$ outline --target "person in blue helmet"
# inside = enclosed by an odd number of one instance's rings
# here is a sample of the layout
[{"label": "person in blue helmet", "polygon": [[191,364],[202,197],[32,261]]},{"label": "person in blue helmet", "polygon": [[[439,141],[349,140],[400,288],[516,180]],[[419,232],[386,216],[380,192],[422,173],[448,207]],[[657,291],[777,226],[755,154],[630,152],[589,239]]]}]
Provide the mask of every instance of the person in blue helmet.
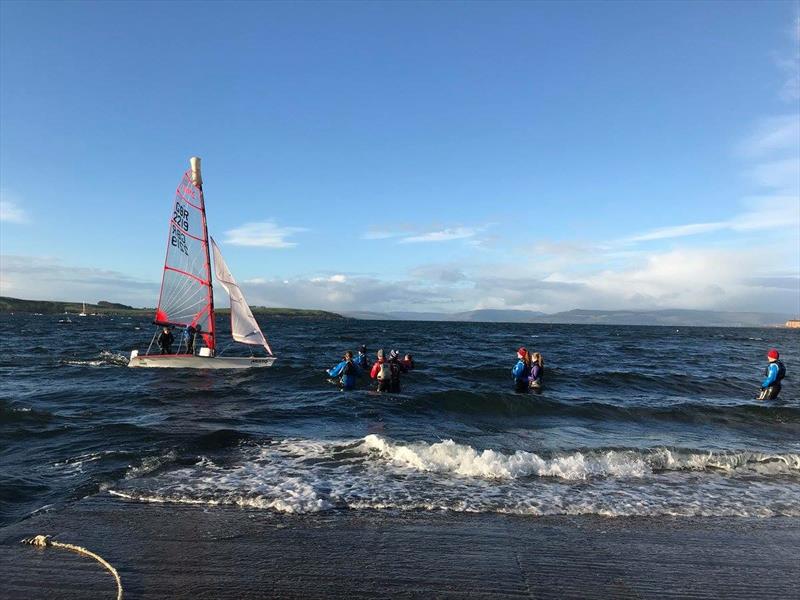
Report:
[{"label": "person in blue helmet", "polygon": [[786,369],[783,363],[779,358],[779,354],[778,350],[773,348],[768,351],[767,356],[769,362],[765,372],[765,377],[762,383],[760,392],[756,399],[763,400],[773,400],[777,398],[781,390],[781,382],[784,378],[786,373]]},{"label": "person in blue helmet", "polygon": [[332,378],[339,377],[340,386],[342,390],[354,390],[357,377],[360,375],[361,371],[357,364],[353,360],[353,352],[348,350],[344,353],[343,360],[338,364],[326,372]]},{"label": "person in blue helmet", "polygon": [[515,384],[515,391],[519,393],[526,393],[529,388],[529,382],[531,371],[531,358],[526,348],[520,347],[517,353],[518,361],[512,369],[512,373]]}]

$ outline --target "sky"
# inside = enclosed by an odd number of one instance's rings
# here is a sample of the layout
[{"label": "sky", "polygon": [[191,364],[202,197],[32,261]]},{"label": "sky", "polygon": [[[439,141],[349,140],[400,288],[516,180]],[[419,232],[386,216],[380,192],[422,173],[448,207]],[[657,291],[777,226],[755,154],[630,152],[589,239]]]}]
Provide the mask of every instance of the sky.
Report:
[{"label": "sky", "polygon": [[173,194],[191,155],[201,156],[209,227],[251,305],[374,311],[456,311],[490,308],[541,310],[678,308],[800,313],[800,5],[796,2],[400,2],[5,2],[0,3],[0,295],[38,299],[156,305]]}]

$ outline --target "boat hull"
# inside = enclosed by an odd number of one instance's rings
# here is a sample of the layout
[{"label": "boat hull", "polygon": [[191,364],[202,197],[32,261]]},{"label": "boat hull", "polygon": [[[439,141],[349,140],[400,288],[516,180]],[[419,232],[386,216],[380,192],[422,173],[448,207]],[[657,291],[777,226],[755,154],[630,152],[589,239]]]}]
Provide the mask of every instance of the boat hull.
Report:
[{"label": "boat hull", "polygon": [[207,357],[192,355],[138,355],[131,357],[128,366],[132,368],[182,368],[205,369],[243,369],[271,367],[277,357]]}]

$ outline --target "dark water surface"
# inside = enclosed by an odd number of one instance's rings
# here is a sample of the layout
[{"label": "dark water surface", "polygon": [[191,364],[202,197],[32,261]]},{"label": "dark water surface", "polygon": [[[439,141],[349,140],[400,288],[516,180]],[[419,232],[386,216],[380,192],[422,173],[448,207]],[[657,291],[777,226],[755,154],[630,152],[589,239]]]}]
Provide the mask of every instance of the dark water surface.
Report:
[{"label": "dark water surface", "polygon": [[[274,367],[240,372],[126,368],[130,348],[146,348],[153,330],[145,319],[88,317],[60,326],[56,316],[0,316],[0,525],[16,522],[35,512],[105,490],[119,497],[145,502],[243,506],[294,513],[352,509],[446,510],[529,515],[559,514],[800,517],[800,332],[791,330],[453,323],[275,320],[262,323],[278,358]],[[402,395],[379,395],[365,389],[344,394],[327,382],[323,369],[332,366],[344,350],[364,342],[373,350],[382,347],[413,352],[419,368],[405,378]],[[519,345],[543,352],[546,362],[546,389],[539,395],[514,395],[510,372]],[[778,346],[789,373],[779,402],[763,403],[753,399],[764,368],[766,348]]]}]

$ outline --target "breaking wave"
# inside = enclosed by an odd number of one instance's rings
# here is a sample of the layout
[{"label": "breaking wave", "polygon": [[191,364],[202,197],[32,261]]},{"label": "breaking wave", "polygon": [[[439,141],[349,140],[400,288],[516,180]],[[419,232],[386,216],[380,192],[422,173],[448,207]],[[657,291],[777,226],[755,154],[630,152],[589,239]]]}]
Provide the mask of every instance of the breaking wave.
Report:
[{"label": "breaking wave", "polygon": [[[240,447],[237,459],[218,464],[204,455],[194,465],[132,480],[110,492],[115,496],[134,501],[238,506],[289,513],[303,513],[337,509],[449,510],[453,511],[510,513],[523,515],[594,514],[609,516],[656,515],[707,516],[800,516],[800,454],[769,454],[749,451],[707,452],[661,448],[646,451],[609,449],[541,455],[526,451],[506,453],[490,449],[480,450],[453,441],[400,443],[372,434],[357,440],[322,441],[289,439],[264,445]],[[741,485],[744,477],[753,485]]]}]

